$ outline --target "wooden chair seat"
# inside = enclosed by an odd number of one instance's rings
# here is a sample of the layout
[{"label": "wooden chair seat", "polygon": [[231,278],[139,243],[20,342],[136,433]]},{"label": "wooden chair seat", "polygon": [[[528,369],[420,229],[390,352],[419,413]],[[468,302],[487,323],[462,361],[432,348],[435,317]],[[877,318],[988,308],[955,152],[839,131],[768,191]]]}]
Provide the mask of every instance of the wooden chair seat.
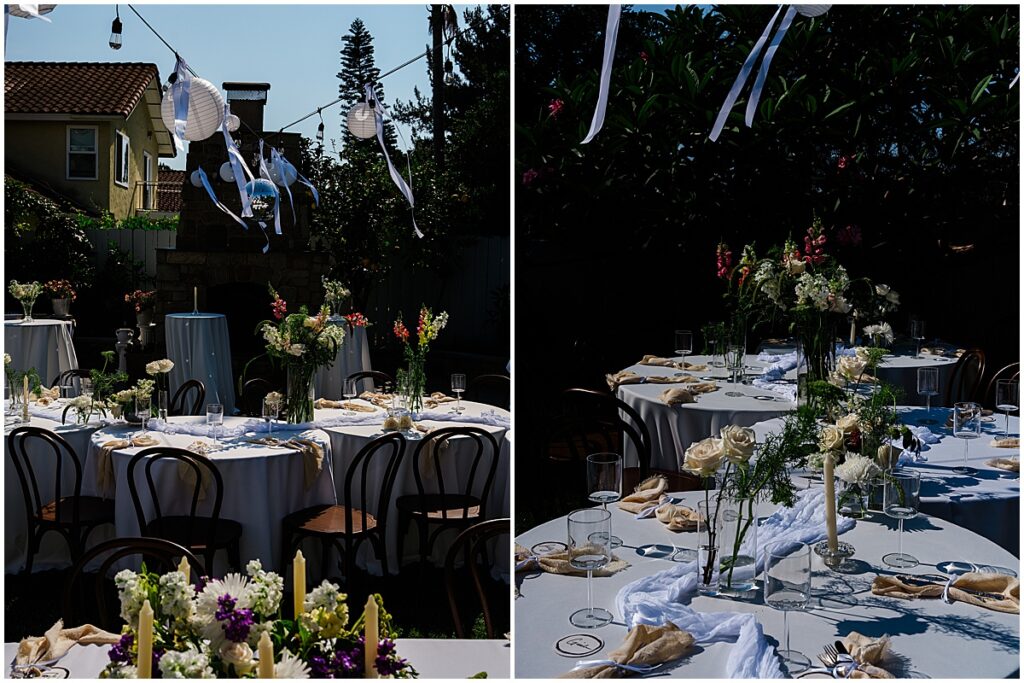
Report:
[{"label": "wooden chair seat", "polygon": [[352,529],[347,528],[346,519],[346,507],[339,505],[320,505],[298,511],[287,516],[284,520],[284,527],[307,534],[338,535],[355,535],[362,534],[377,528],[377,519],[372,515],[367,513],[365,517],[366,523],[364,527],[362,510],[352,509]]},{"label": "wooden chair seat", "polygon": [[[151,536],[161,538],[200,552],[206,548],[206,542],[196,541],[189,543],[189,534],[190,518],[186,516],[165,516],[147,523],[143,531],[142,536]],[[198,517],[190,521],[194,540],[208,537],[211,525],[213,525],[213,544],[217,549],[224,548],[239,540],[242,534],[242,527],[239,522],[227,519],[212,520],[208,518]]]},{"label": "wooden chair seat", "polygon": [[[109,522],[113,523],[115,510],[114,501],[92,496],[69,496],[61,498],[59,505],[57,501],[52,501],[41,508],[39,515],[39,520],[53,524],[62,525],[69,525],[73,523],[73,511],[76,501],[79,507],[79,524],[92,525]],[[59,506],[60,510],[59,519],[57,512]]]},{"label": "wooden chair seat", "polygon": [[425,516],[432,519],[474,519],[480,516],[481,501],[477,497],[458,494],[428,494],[423,496],[415,495],[400,496],[397,500],[395,505],[401,510],[415,516]]}]

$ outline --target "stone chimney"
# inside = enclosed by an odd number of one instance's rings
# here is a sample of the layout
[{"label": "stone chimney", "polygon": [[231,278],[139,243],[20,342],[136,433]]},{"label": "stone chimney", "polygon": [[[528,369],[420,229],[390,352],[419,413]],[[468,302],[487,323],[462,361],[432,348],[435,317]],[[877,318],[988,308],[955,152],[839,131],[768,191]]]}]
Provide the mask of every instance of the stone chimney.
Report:
[{"label": "stone chimney", "polygon": [[223,87],[232,111],[239,119],[253,131],[263,131],[264,119],[264,108],[266,104],[268,91],[271,87],[269,83],[235,82],[224,82]]}]

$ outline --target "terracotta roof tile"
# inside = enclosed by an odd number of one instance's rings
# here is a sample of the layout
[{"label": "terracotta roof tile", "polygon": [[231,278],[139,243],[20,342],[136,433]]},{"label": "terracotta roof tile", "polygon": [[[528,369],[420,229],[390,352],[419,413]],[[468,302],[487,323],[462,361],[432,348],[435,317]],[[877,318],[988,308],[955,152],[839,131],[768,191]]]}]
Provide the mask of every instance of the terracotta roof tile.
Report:
[{"label": "terracotta roof tile", "polygon": [[155,64],[147,63],[27,62],[5,62],[5,113],[128,115],[143,96],[150,81],[155,77],[159,83],[159,73]]}]

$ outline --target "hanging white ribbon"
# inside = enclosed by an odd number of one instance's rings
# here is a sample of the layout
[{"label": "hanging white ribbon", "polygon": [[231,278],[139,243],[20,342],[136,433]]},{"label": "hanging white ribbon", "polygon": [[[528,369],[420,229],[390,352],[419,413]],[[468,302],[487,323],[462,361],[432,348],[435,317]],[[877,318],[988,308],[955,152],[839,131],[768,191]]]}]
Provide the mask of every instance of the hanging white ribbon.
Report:
[{"label": "hanging white ribbon", "polygon": [[174,127],[173,136],[176,148],[180,151],[184,151],[185,132],[190,101],[190,95],[191,75],[184,60],[177,56],[175,69],[176,77],[175,82],[170,85],[170,93],[174,107]]},{"label": "hanging white ribbon", "polygon": [[251,181],[254,177],[233,139],[228,128],[228,117],[230,113],[230,105],[224,104],[224,120],[221,127],[224,137],[228,158],[240,196],[242,210],[241,217],[246,218],[252,217],[251,202],[246,187],[247,179]]},{"label": "hanging white ribbon", "polygon": [[746,107],[745,120],[747,127],[751,127],[754,115],[761,95],[771,62],[785,34],[788,30],[797,11],[795,6],[790,6],[787,10],[778,29],[773,37],[762,62]]},{"label": "hanging white ribbon", "polygon": [[[278,235],[283,235],[280,222],[280,208],[281,198],[280,193],[270,176],[263,153],[264,149],[264,142],[261,138],[259,142],[259,150],[260,176],[269,181],[275,193],[274,216],[274,223],[275,233]],[[260,221],[261,227],[265,227],[264,222]]]},{"label": "hanging white ribbon", "polygon": [[297,221],[295,213],[294,202],[287,179],[287,167],[290,165],[278,151],[275,147],[271,147],[270,153],[272,162],[277,170],[281,180],[283,180],[284,188],[287,193],[291,210],[293,217],[293,226]]},{"label": "hanging white ribbon", "polygon": [[[48,23],[52,23],[52,20],[42,15],[39,11],[39,4],[16,4],[17,7],[24,12],[34,18],[39,19]],[[52,7],[53,5],[47,7]]]},{"label": "hanging white ribbon", "polygon": [[1008,87],[1008,90],[1013,88],[1013,87],[1017,82],[1019,78],[1020,74],[1019,70],[1018,72],[1010,83]]},{"label": "hanging white ribbon", "polygon": [[588,144],[603,127],[609,94],[610,81],[616,45],[621,13],[621,5],[615,4],[609,6],[605,35],[605,44],[599,86],[599,93],[598,102],[592,120],[589,132],[581,144]]},{"label": "hanging white ribbon", "polygon": [[407,154],[407,165],[409,176],[409,183],[407,183],[394,166],[390,158],[384,139],[384,116],[387,112],[383,105],[378,99],[373,88],[373,84],[365,84],[365,90],[367,101],[374,111],[377,137],[387,164],[390,177],[408,202],[410,206],[414,231],[417,237],[421,238],[424,236],[416,224],[414,199],[411,187],[412,178],[411,167]]}]

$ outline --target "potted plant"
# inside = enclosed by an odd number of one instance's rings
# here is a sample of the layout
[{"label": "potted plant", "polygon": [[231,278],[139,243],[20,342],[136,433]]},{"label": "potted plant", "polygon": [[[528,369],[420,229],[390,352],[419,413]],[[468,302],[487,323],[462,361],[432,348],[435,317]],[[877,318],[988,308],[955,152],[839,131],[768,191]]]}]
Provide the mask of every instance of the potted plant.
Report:
[{"label": "potted plant", "polygon": [[50,296],[54,314],[61,316],[68,316],[71,303],[76,300],[77,296],[76,292],[71,283],[65,279],[47,281],[43,287],[44,291]]},{"label": "potted plant", "polygon": [[125,294],[125,302],[133,305],[139,327],[147,327],[152,324],[154,312],[156,290],[147,291],[136,290]]}]

